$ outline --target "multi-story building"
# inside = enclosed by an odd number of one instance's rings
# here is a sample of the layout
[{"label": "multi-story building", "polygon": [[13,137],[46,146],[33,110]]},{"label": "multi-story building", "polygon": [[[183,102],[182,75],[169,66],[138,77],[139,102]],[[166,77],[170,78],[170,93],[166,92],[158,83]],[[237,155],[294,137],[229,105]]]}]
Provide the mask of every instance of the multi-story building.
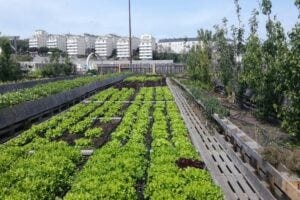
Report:
[{"label": "multi-story building", "polygon": [[155,49],[155,38],[150,35],[142,35],[139,47],[139,58],[142,60],[152,60],[153,58],[153,52]]},{"label": "multi-story building", "polygon": [[67,41],[67,51],[68,55],[73,56],[81,55],[85,55],[86,53],[86,42],[85,37],[81,36],[68,36]]},{"label": "multi-story building", "polygon": [[67,40],[66,36],[60,35],[50,35],[48,38],[47,43],[47,47],[50,48],[56,48],[60,50],[65,52],[67,49]]},{"label": "multi-story building", "polygon": [[[118,39],[117,44],[117,58],[122,59],[129,58],[130,56],[129,43],[129,39],[128,37],[125,37]],[[132,38],[132,51],[138,48],[139,44],[139,38],[133,37]]]},{"label": "multi-story building", "polygon": [[46,47],[47,45],[47,41],[48,35],[46,31],[42,30],[36,30],[32,38],[29,39],[29,48],[35,48]]},{"label": "multi-story building", "polygon": [[163,52],[172,53],[176,53],[180,54],[189,52],[192,48],[198,45],[199,45],[199,39],[197,38],[178,38],[174,39],[163,39],[158,41],[157,48],[158,52],[162,53]]},{"label": "multi-story building", "polygon": [[109,34],[109,35],[98,37],[95,43],[95,48],[96,54],[97,54],[101,57],[107,57],[111,56],[113,50],[117,48],[116,47],[117,40],[119,37],[115,35]]}]

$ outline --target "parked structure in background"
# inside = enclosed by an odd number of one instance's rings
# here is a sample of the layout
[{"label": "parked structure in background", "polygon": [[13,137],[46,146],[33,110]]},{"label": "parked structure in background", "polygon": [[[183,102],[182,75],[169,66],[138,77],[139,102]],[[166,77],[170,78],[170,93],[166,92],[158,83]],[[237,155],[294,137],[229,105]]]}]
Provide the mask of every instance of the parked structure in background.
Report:
[{"label": "parked structure in background", "polygon": [[66,36],[60,35],[49,35],[47,42],[47,46],[49,49],[52,48],[56,48],[64,52],[67,50],[67,40]]},{"label": "parked structure in background", "polygon": [[153,52],[155,49],[155,38],[153,36],[149,35],[142,35],[141,38],[139,48],[139,58],[142,60],[152,60],[153,58]]},{"label": "parked structure in background", "polygon": [[[127,37],[123,37],[119,39],[118,38],[117,45],[117,58],[122,59],[128,59],[130,57],[129,42],[129,38]],[[138,48],[139,46],[140,41],[139,38],[133,37],[132,38],[132,51]]]},{"label": "parked structure in background", "polygon": [[158,41],[157,46],[157,51],[160,53],[165,53],[163,52],[170,53],[175,53],[180,54],[189,52],[192,48],[198,45],[199,45],[199,39],[197,38],[176,38],[174,39],[162,39]]},{"label": "parked structure in background", "polygon": [[36,48],[45,47],[47,46],[47,42],[48,36],[47,32],[43,30],[36,30],[32,38],[29,39],[29,48]]},{"label": "parked structure in background", "polygon": [[67,41],[67,51],[68,55],[72,56],[85,55],[86,51],[86,41],[84,36],[68,36]]},{"label": "parked structure in background", "polygon": [[117,41],[120,37],[116,35],[110,34],[109,35],[103,36],[98,37],[95,43],[95,51],[97,55],[103,58],[108,58],[112,53],[115,48],[116,50],[117,45]]}]

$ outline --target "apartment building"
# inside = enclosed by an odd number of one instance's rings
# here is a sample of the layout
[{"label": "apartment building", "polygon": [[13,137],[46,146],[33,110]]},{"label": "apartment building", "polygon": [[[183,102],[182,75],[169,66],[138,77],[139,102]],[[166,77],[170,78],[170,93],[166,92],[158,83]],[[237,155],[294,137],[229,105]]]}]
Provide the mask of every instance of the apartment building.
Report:
[{"label": "apartment building", "polygon": [[96,54],[97,54],[101,57],[106,57],[104,58],[110,57],[114,49],[116,49],[117,45],[117,40],[121,37],[112,34],[108,34],[110,35],[102,36],[98,37],[95,43],[95,48]]},{"label": "apartment building", "polygon": [[67,52],[67,37],[62,35],[50,35],[48,38],[47,43],[47,47],[50,48],[56,48],[60,50],[65,52],[66,50]]},{"label": "apartment building", "polygon": [[198,45],[199,45],[199,39],[197,38],[176,38],[174,39],[163,39],[159,40],[157,44],[157,48],[158,52],[162,53],[164,52],[171,53],[175,53],[180,54],[189,52],[192,48]]},{"label": "apartment building", "polygon": [[[129,38],[127,37],[123,37],[119,39],[118,38],[117,45],[117,58],[121,59],[125,59],[130,57],[129,42]],[[132,52],[135,48],[136,50],[139,46],[140,41],[139,38],[133,37],[132,38]]]},{"label": "apartment building", "polygon": [[45,47],[47,46],[47,42],[48,36],[47,32],[43,30],[36,30],[34,34],[33,33],[33,37],[29,39],[29,48],[36,48]]},{"label": "apartment building", "polygon": [[155,49],[155,38],[150,35],[142,35],[141,38],[139,48],[139,58],[142,60],[152,60],[153,58],[153,52]]},{"label": "apartment building", "polygon": [[67,51],[68,55],[73,56],[81,55],[85,55],[86,53],[86,40],[84,36],[73,36],[69,35],[67,39]]}]

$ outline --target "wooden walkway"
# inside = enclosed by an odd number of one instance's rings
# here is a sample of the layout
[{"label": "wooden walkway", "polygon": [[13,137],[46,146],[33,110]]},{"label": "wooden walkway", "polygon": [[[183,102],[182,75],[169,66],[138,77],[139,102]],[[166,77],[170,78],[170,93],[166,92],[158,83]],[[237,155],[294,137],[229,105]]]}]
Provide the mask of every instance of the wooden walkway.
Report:
[{"label": "wooden walkway", "polygon": [[229,143],[226,142],[219,133],[211,134],[201,122],[199,118],[195,113],[186,99],[185,99],[183,91],[178,86],[174,86],[168,78],[167,83],[173,94],[176,102],[178,106],[189,131],[192,142],[200,154],[207,167],[216,183],[222,188],[226,199],[231,200],[256,200],[263,199],[270,200],[275,199],[274,197],[264,183],[259,180],[255,175],[251,166],[243,162],[237,154],[230,148]]}]

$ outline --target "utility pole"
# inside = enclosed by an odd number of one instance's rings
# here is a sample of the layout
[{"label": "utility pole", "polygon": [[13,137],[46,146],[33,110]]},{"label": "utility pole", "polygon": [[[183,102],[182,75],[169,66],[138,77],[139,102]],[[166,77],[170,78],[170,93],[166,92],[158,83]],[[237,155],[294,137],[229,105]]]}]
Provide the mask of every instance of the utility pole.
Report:
[{"label": "utility pole", "polygon": [[128,0],[128,2],[129,6],[128,4],[129,12],[129,46],[130,62],[130,67],[132,67],[132,40],[131,25],[131,0]]}]

